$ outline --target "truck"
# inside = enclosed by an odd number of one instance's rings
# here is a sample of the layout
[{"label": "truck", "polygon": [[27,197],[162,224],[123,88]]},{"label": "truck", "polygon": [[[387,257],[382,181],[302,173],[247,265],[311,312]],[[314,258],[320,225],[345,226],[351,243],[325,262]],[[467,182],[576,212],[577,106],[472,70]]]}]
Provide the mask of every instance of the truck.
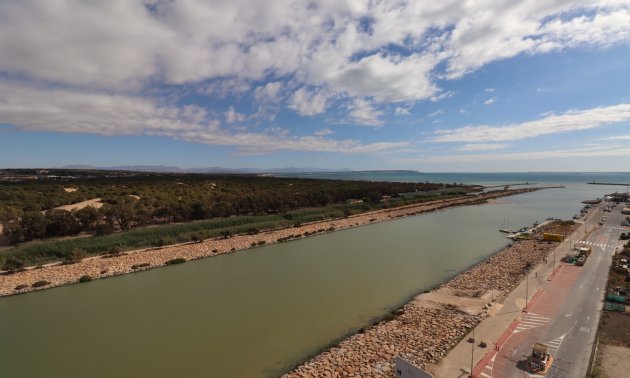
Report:
[{"label": "truck", "polygon": [[553,362],[553,358],[548,350],[548,346],[544,344],[540,343],[534,343],[532,350],[532,354],[529,360],[529,366],[531,370],[535,373],[544,375],[547,371]]}]

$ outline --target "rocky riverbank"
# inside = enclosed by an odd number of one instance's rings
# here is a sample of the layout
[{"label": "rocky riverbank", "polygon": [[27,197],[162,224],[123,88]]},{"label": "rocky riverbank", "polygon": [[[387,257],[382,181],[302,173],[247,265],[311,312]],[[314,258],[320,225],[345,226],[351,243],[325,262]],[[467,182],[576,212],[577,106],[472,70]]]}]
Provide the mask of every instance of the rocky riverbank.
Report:
[{"label": "rocky riverbank", "polygon": [[[305,377],[394,377],[394,356],[398,355],[421,367],[436,363],[446,355],[472,327],[488,316],[488,306],[481,306],[475,311],[452,304],[461,301],[462,297],[477,298],[483,303],[489,302],[486,294],[491,291],[501,300],[521,282],[525,274],[545,259],[558,243],[541,241],[538,237],[548,229],[558,230],[558,224],[551,224],[540,228],[534,239],[518,241],[445,283],[432,292],[432,298],[440,297],[441,301],[426,300],[427,295],[423,293],[400,309],[394,312],[390,318],[346,339],[329,350],[320,354],[283,376],[284,378]],[[454,301],[443,300],[450,295]]]},{"label": "rocky riverbank", "polygon": [[51,264],[42,267],[27,269],[18,273],[0,275],[0,296],[12,295],[95,279],[104,278],[164,266],[175,261],[191,260],[218,255],[278,242],[282,242],[328,232],[404,217],[451,207],[482,203],[496,198],[538,190],[538,187],[487,193],[476,196],[468,196],[428,202],[365,213],[345,218],[310,223],[295,227],[265,231],[254,235],[237,235],[227,239],[211,239],[195,243],[188,243],[164,247],[139,250],[116,255],[107,255],[87,258],[75,263],[63,265],[59,263]]}]

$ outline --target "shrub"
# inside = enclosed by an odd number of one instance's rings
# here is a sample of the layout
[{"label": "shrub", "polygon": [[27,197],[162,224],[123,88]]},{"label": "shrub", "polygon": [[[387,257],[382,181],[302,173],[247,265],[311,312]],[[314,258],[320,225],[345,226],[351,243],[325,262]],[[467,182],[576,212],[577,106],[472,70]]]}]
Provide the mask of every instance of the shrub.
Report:
[{"label": "shrub", "polygon": [[50,285],[50,282],[45,280],[41,280],[36,282],[31,285],[33,288],[37,288],[45,286]]},{"label": "shrub", "polygon": [[247,234],[250,235],[254,235],[259,233],[259,230],[256,228],[250,228],[247,230]]},{"label": "shrub", "polygon": [[141,263],[139,264],[135,264],[131,266],[132,271],[133,270],[136,270],[142,268],[150,266],[150,263]]},{"label": "shrub", "polygon": [[256,247],[257,245],[257,243],[256,242],[252,242],[251,245],[251,247]]},{"label": "shrub", "polygon": [[296,222],[293,226],[293,227],[297,228],[302,226],[302,223],[301,222]]},{"label": "shrub", "polygon": [[190,236],[190,240],[194,242],[201,242],[202,240],[197,234],[193,234]]},{"label": "shrub", "polygon": [[97,236],[101,236],[108,235],[114,233],[115,229],[112,225],[108,223],[103,223],[105,224],[98,224],[95,228],[95,235]]},{"label": "shrub", "polygon": [[258,242],[258,245],[265,245],[266,243],[266,241],[264,240],[262,240]]},{"label": "shrub", "polygon": [[28,288],[28,285],[24,284],[21,284],[17,286],[13,289],[16,291],[22,290]]},{"label": "shrub", "polygon": [[92,281],[94,279],[89,275],[84,275],[79,278],[79,282],[83,283],[86,282]]},{"label": "shrub", "polygon": [[24,261],[20,258],[16,256],[9,256],[5,261],[3,265],[2,266],[2,270],[4,270],[8,271],[12,273],[19,270],[23,269],[25,265]]},{"label": "shrub", "polygon": [[219,251],[217,249],[213,249],[212,251],[213,253],[217,253]]},{"label": "shrub", "polygon": [[74,248],[71,252],[65,255],[62,264],[65,265],[74,264],[79,262],[88,255],[87,254],[84,250],[83,250],[79,248]]},{"label": "shrub", "polygon": [[166,261],[165,265],[172,265],[184,263],[186,262],[186,259],[181,257],[177,258],[176,258]]},{"label": "shrub", "polygon": [[236,251],[236,248],[232,247],[234,248],[231,248],[232,253],[233,252]]}]

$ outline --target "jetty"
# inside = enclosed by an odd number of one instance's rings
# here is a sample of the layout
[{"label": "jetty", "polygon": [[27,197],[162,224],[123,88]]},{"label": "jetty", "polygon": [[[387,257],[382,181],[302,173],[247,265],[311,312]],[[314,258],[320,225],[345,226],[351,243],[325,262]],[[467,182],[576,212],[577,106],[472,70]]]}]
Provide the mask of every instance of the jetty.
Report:
[{"label": "jetty", "polygon": [[630,186],[630,184],[626,183],[612,183],[602,182],[598,182],[592,181],[594,182],[590,182],[587,184],[594,185],[603,185],[620,186]]}]

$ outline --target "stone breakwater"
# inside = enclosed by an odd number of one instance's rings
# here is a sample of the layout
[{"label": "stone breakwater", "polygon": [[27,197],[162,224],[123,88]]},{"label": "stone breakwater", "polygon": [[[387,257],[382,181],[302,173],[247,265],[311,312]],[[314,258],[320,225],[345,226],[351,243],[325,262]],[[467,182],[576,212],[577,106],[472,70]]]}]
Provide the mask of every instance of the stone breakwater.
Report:
[{"label": "stone breakwater", "polygon": [[[316,356],[283,376],[283,378],[308,377],[394,377],[394,356],[398,355],[423,368],[440,360],[475,326],[488,316],[487,310],[483,309],[474,315],[464,311],[455,306],[428,302],[419,295],[412,301],[393,313],[390,320],[385,320],[367,329],[344,340],[336,346]],[[448,281],[434,291],[440,293],[477,296],[490,290],[501,292],[498,299],[503,300],[522,280],[525,274],[530,271],[547,256],[558,244],[534,239],[518,241]],[[547,227],[543,227],[538,231],[542,233]]]},{"label": "stone breakwater", "polygon": [[522,281],[526,272],[543,260],[558,243],[533,240],[522,240],[478,264],[473,268],[458,275],[444,284],[440,288],[472,292],[485,292],[491,290],[498,291],[497,300],[501,301],[506,296]]},{"label": "stone breakwater", "polygon": [[211,239],[196,243],[188,243],[158,248],[152,248],[128,252],[114,256],[99,256],[87,258],[73,264],[63,265],[58,263],[25,270],[17,273],[0,275],[0,296],[12,295],[64,285],[77,283],[81,277],[88,276],[92,279],[105,278],[165,266],[169,260],[181,258],[191,260],[219,255],[262,245],[291,240],[336,230],[345,229],[451,207],[482,203],[500,197],[534,191],[539,188],[528,188],[515,190],[487,193],[476,196],[468,196],[427,202],[360,214],[345,218],[309,223],[301,226],[264,231],[254,235],[237,235],[227,239]]}]

